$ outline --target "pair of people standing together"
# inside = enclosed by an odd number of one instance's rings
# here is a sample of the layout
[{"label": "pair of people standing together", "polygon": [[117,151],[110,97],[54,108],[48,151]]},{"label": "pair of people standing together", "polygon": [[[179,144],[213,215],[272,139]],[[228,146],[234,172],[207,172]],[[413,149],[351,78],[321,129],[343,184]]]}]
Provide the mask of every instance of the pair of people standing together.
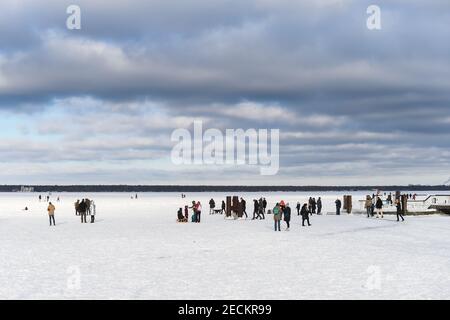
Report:
[{"label": "pair of people standing together", "polygon": [[[316,199],[312,197],[310,197],[308,201],[308,209],[311,215],[316,213],[319,215],[321,214],[322,208],[322,201],[320,196],[316,202]],[[298,205],[299,207],[299,204]]]},{"label": "pair of people standing together", "polygon": [[201,219],[201,211],[202,209],[200,201],[197,202],[193,201],[192,202],[192,206],[188,208],[193,209],[192,222],[200,223]]},{"label": "pair of people standing together", "polygon": [[277,203],[275,207],[273,209],[274,223],[275,231],[281,231],[281,220],[283,216],[285,221],[287,225],[286,231],[290,231],[291,210],[291,209],[288,202],[285,206],[284,204]]}]

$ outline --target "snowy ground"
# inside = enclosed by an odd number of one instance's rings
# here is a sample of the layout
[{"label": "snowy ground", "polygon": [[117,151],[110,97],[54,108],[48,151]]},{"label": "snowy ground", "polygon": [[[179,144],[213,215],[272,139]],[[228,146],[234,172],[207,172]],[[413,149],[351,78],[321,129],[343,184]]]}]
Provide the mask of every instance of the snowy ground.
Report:
[{"label": "snowy ground", "polygon": [[[62,298],[89,299],[347,299],[450,299],[450,216],[431,216],[407,217],[406,223],[397,223],[394,216],[387,216],[384,220],[368,219],[360,215],[334,215],[312,216],[310,228],[302,228],[300,219],[294,215],[290,232],[274,232],[272,217],[262,221],[241,220],[237,221],[224,220],[220,215],[208,216],[206,207],[210,196],[220,201],[225,194],[188,194],[187,199],[181,199],[180,194],[140,194],[137,200],[130,199],[131,194],[60,194],[61,202],[55,202],[56,194],[51,197],[56,205],[56,227],[49,227],[45,203],[38,203],[37,194],[0,194],[0,299],[58,299]],[[204,208],[201,224],[175,224],[177,208],[193,199],[202,201]],[[74,214],[73,201],[87,196],[97,201],[98,223],[83,225]],[[303,193],[269,194],[267,198],[270,205],[281,199],[290,202],[293,207],[298,200],[306,201],[307,195]],[[331,212],[337,195],[327,193],[324,198],[325,212]],[[246,194],[248,208],[252,208],[252,199],[261,195]],[[20,210],[26,206],[30,208],[28,212]]]}]

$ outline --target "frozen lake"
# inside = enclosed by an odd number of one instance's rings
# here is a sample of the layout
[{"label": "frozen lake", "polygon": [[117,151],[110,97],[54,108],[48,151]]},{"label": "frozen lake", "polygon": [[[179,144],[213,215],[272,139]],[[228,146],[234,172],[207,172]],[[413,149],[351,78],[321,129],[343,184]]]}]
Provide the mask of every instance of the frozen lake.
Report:
[{"label": "frozen lake", "polygon": [[[56,206],[56,227],[48,227],[47,202],[39,202],[37,193],[0,193],[0,299],[56,299],[63,298],[86,299],[365,299],[450,299],[450,217],[438,215],[407,217],[405,223],[397,223],[395,216],[389,215],[382,220],[368,219],[361,215],[324,215],[311,217],[312,228],[302,227],[294,209],[290,232],[284,232],[285,225],[282,221],[282,232],[274,232],[272,215],[262,221],[240,220],[226,220],[220,215],[208,215],[207,203],[212,196],[218,205],[225,197],[226,193],[187,193],[187,198],[182,200],[179,193],[141,193],[136,201],[129,193],[53,194],[51,200]],[[282,198],[294,207],[297,201],[306,202],[309,196],[322,196],[325,212],[333,212],[336,193],[320,193],[265,193],[270,208]],[[176,223],[176,210],[193,200],[199,200],[203,203],[202,224]],[[73,203],[79,198],[95,199],[97,210],[97,224],[81,224],[79,216],[75,216]],[[248,193],[243,195],[247,202],[248,213],[251,217],[252,200],[264,195]],[[364,197],[365,192],[353,193],[355,200]],[[22,211],[26,205],[31,210]],[[62,199],[56,203],[57,195]]]}]

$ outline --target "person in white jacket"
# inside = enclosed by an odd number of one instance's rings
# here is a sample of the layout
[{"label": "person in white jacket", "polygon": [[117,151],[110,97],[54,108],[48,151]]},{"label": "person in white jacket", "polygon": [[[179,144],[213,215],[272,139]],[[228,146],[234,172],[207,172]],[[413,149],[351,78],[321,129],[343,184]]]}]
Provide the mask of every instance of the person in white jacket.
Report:
[{"label": "person in white jacket", "polygon": [[94,201],[91,201],[91,212],[90,210],[91,214],[90,216],[91,218],[91,223],[94,223],[95,221],[96,210],[96,206]]}]

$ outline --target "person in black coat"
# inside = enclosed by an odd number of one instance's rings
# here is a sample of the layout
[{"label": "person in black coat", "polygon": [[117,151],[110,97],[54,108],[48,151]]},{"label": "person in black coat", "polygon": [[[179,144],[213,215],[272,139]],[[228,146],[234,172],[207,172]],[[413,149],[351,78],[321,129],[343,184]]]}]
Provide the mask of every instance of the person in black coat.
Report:
[{"label": "person in black coat", "polygon": [[322,210],[322,201],[320,197],[319,197],[317,201],[317,214],[320,215]]},{"label": "person in black coat", "polygon": [[78,207],[78,210],[80,214],[81,218],[81,223],[87,223],[86,218],[87,205],[85,201],[85,199],[83,199],[80,203]]},{"label": "person in black coat", "polygon": [[215,203],[214,199],[211,198],[209,202],[210,210],[209,214],[213,214],[214,212],[215,207]]},{"label": "person in black coat", "polygon": [[180,207],[177,213],[177,219],[178,217],[177,221],[180,222],[187,222],[187,220],[183,214],[183,209],[181,208]]},{"label": "person in black coat", "polygon": [[254,200],[254,208],[252,221],[253,220],[260,218],[259,209],[259,205],[258,200],[254,199],[253,202]]},{"label": "person in black coat", "polygon": [[297,202],[296,209],[297,209],[298,217],[300,214],[301,205],[300,202]]},{"label": "person in black coat", "polygon": [[221,213],[222,214],[226,213],[225,212],[226,206],[225,201],[222,201],[221,210],[222,210]]},{"label": "person in black coat", "polygon": [[266,212],[267,204],[267,202],[265,198],[263,198],[262,202],[263,216],[264,218],[264,213]]},{"label": "person in black coat", "polygon": [[308,210],[312,216],[312,197],[310,197],[308,201]]},{"label": "person in black coat", "polygon": [[291,209],[289,205],[289,203],[287,203],[283,211],[284,221],[286,222],[287,226],[286,232],[287,231],[289,231],[290,227],[291,213]]},{"label": "person in black coat", "polygon": [[315,214],[316,212],[316,202],[315,198],[312,198],[311,206],[312,212],[312,214]]},{"label": "person in black coat", "polygon": [[188,206],[185,206],[184,209],[184,215],[187,223],[189,221],[189,217],[188,210],[189,212]]},{"label": "person in black coat", "polygon": [[401,218],[403,222],[404,220],[402,209],[402,205],[400,199],[396,199],[396,209],[397,217],[397,221],[401,221],[398,219]]},{"label": "person in black coat", "polygon": [[309,212],[308,208],[308,204],[305,203],[302,207],[300,212],[302,217],[302,226],[305,226],[305,221],[307,221],[309,227],[310,226],[311,226],[309,219],[310,212]]},{"label": "person in black coat", "polygon": [[264,203],[265,203],[267,207],[267,203],[265,199],[261,198],[260,199],[258,204],[259,208],[259,214],[263,217],[260,219],[264,220],[265,218],[265,210]]},{"label": "person in black coat", "polygon": [[246,202],[242,197],[241,199],[241,203],[242,213],[245,214],[246,218],[248,218],[248,216],[246,212]]},{"label": "person in black coat", "polygon": [[336,215],[340,215],[340,211],[342,206],[342,203],[340,199],[338,199],[335,201],[336,207]]},{"label": "person in black coat", "polygon": [[375,207],[377,215],[377,219],[378,218],[381,216],[382,219],[383,217],[383,202],[380,197],[378,197],[376,202]]}]

